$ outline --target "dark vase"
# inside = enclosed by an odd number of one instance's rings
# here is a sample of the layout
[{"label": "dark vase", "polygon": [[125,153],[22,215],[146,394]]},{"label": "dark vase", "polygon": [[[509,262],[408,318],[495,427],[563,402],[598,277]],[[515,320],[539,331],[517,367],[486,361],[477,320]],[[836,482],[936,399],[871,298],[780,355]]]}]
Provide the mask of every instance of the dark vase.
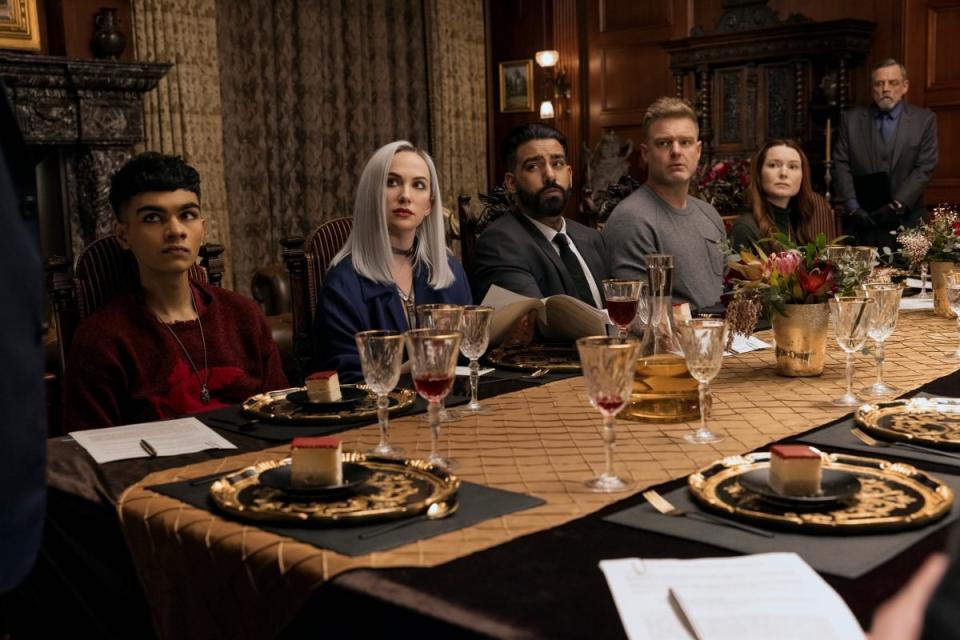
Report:
[{"label": "dark vase", "polygon": [[98,57],[107,57],[116,60],[126,47],[126,37],[120,29],[120,24],[116,9],[104,8],[99,11],[94,18],[95,26],[95,32],[91,44],[94,54]]}]

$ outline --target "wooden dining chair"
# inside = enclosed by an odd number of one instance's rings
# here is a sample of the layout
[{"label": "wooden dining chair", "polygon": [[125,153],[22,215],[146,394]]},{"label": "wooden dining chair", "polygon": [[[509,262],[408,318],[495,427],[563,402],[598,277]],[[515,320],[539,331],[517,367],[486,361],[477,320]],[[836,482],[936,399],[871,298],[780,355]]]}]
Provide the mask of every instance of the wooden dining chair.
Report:
[{"label": "wooden dining chair", "polygon": [[315,351],[313,328],[319,290],[331,260],[344,245],[352,229],[352,217],[339,217],[327,221],[312,230],[306,237],[291,237],[282,241],[282,256],[288,270],[291,301],[293,355],[299,370],[299,379],[290,381],[294,384],[299,384],[304,376],[310,372]]},{"label": "wooden dining chair", "polygon": [[[60,372],[55,372],[61,380],[65,369],[66,359],[75,332],[80,323],[117,292],[138,282],[139,277],[137,263],[132,253],[122,248],[115,236],[109,235],[93,242],[83,250],[77,259],[71,275],[69,261],[60,257],[53,257],[48,260],[46,268],[48,292],[52,306],[57,337]],[[192,279],[220,286],[224,270],[223,245],[208,243],[201,246],[199,263],[191,268],[189,274]]]}]

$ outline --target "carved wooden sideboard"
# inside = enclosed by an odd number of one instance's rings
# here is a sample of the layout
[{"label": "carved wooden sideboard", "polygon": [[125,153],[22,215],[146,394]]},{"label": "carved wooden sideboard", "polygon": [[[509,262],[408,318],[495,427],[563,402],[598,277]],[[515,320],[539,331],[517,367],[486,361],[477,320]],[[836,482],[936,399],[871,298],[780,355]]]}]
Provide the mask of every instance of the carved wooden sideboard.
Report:
[{"label": "carved wooden sideboard", "polygon": [[38,181],[42,225],[60,227],[43,231],[62,236],[62,246],[53,246],[54,251],[69,259],[84,246],[97,238],[112,232],[114,218],[107,199],[109,177],[130,155],[134,145],[144,141],[143,94],[155,87],[173,65],[153,63],[125,63],[47,56],[0,53],[0,75],[8,87],[24,137],[42,166],[54,167],[53,173]]},{"label": "carved wooden sideboard", "polygon": [[[869,51],[875,23],[851,19],[817,22],[796,14],[782,20],[761,0],[726,0],[725,11],[712,32],[695,29],[690,36],[661,43],[669,54],[676,95],[683,97],[685,85],[694,87],[694,94],[686,96],[698,109],[706,162],[725,157],[748,157],[770,138],[794,138],[804,146],[814,167],[822,163],[826,122],[829,117],[836,132],[841,112],[850,106],[850,71]],[[687,85],[690,75],[694,81]]]}]

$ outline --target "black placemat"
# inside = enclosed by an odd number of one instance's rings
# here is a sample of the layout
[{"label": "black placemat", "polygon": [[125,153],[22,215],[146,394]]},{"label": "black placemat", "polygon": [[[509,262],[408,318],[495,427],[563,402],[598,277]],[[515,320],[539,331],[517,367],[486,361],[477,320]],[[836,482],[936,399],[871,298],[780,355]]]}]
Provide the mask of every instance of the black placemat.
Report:
[{"label": "black placemat", "polygon": [[[360,539],[360,535],[374,531],[386,525],[382,522],[369,525],[331,528],[314,528],[276,525],[254,522],[247,522],[268,531],[349,556],[357,556],[390,549],[467,527],[492,518],[544,504],[544,500],[533,496],[507,491],[463,481],[458,492],[459,508],[455,514],[443,519],[430,521],[420,517],[412,523],[369,539]],[[210,498],[209,489],[215,478],[209,478],[207,482],[184,481],[146,487],[152,490],[202,509],[219,513]],[[231,515],[221,514],[224,518],[233,519]]]},{"label": "black placemat", "polygon": [[[684,517],[665,516],[655,511],[649,504],[644,503],[607,516],[604,520],[634,528],[670,535],[744,553],[758,553],[785,551],[797,553],[817,571],[851,579],[858,578],[884,563],[928,535],[946,526],[960,517],[960,501],[956,497],[950,513],[939,521],[912,531],[866,535],[809,535],[776,531],[773,538],[758,536],[729,527]],[[675,506],[683,510],[702,511],[686,487],[669,492],[665,497]],[[937,474],[956,494],[960,493],[960,476]]]}]

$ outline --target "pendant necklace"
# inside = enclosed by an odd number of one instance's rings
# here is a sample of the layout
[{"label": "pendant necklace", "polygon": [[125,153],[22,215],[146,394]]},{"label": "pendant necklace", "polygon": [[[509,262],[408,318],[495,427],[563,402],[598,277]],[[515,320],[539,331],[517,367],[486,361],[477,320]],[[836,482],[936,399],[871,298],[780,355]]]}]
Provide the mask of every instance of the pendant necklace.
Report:
[{"label": "pendant necklace", "polygon": [[191,305],[194,311],[197,315],[197,320],[201,339],[203,354],[204,375],[202,379],[200,373],[193,360],[189,352],[170,324],[160,321],[163,326],[168,330],[180,347],[194,373],[201,385],[199,398],[202,404],[206,405],[210,402],[211,396],[207,385],[209,381],[208,354],[202,322],[201,318],[196,306],[193,290],[191,288]]}]

